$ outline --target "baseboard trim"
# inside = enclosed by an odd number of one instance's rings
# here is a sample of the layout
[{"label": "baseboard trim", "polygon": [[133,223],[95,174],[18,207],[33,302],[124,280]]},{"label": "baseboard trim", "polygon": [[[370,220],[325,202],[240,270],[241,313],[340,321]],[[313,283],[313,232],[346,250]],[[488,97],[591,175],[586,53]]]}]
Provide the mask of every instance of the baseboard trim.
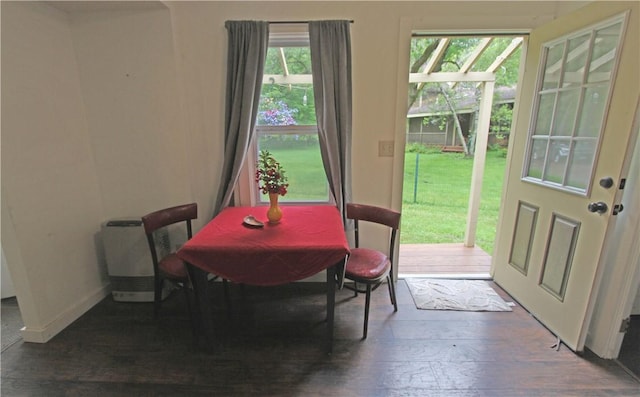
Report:
[{"label": "baseboard trim", "polygon": [[25,342],[40,343],[46,343],[56,335],[80,317],[95,305],[111,293],[110,285],[108,284],[97,290],[82,301],[68,309],[51,322],[43,327],[28,327],[26,326],[21,329],[21,336]]},{"label": "baseboard trim", "polygon": [[453,273],[447,274],[443,273],[421,274],[404,274],[400,273],[398,276],[399,279],[410,278],[426,278],[449,279],[464,279],[475,280],[473,279],[482,280],[491,280],[492,278],[489,273],[468,273],[470,274],[462,273]]}]

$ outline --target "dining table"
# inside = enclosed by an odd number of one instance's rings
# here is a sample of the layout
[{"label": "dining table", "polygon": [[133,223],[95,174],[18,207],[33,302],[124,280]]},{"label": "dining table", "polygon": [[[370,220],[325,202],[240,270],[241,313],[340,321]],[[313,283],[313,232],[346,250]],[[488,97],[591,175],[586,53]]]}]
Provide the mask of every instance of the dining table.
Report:
[{"label": "dining table", "polygon": [[227,207],[222,210],[178,250],[177,254],[187,265],[197,300],[198,332],[206,349],[214,350],[215,343],[213,314],[211,309],[207,275],[212,274],[236,284],[259,286],[275,286],[303,280],[326,270],[326,319],[327,323],[326,346],[328,352],[332,353],[333,343],[336,280],[342,276],[345,262],[350,252],[340,212],[335,205],[282,205],[283,218],[277,223],[269,223],[266,218],[267,206],[251,206]]}]

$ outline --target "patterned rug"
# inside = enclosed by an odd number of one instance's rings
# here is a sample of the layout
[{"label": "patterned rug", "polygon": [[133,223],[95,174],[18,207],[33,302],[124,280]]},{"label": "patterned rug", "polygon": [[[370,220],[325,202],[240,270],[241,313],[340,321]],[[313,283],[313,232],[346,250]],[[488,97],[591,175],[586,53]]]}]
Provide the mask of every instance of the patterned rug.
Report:
[{"label": "patterned rug", "polygon": [[405,280],[413,297],[415,303],[418,309],[431,310],[483,311],[512,311],[513,303],[507,303],[495,292],[487,282],[480,280],[425,279],[413,278],[406,278]]}]

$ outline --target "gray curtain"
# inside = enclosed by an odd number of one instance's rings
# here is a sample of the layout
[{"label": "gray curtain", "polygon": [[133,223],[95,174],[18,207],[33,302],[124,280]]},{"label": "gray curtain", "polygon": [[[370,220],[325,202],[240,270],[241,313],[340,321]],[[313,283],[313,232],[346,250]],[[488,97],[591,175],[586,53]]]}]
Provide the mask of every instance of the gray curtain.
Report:
[{"label": "gray curtain", "polygon": [[217,198],[214,209],[214,215],[229,204],[233,196],[233,191],[235,186],[250,143],[253,137],[259,102],[269,36],[269,23],[265,21],[228,21],[224,24],[228,32],[227,76],[226,91],[225,130],[225,144],[223,168]]},{"label": "gray curtain", "polygon": [[346,205],[351,199],[351,160],[352,120],[352,99],[350,22],[345,20],[337,21],[309,21],[310,54],[311,58],[316,114],[319,133],[321,155],[331,191],[338,207],[341,211],[345,223],[349,228],[350,222],[345,221]]}]

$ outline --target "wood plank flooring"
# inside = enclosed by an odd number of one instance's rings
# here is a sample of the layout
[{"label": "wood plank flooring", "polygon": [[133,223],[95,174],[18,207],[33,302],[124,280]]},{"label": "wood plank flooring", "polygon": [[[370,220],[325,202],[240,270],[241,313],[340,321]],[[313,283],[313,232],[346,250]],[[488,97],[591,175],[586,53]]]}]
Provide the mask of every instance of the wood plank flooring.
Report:
[{"label": "wood plank flooring", "polygon": [[[386,289],[381,288],[373,292],[368,340],[361,340],[364,297],[353,298],[352,291],[344,290],[337,292],[334,354],[328,356],[324,349],[325,286],[320,283],[300,283],[267,288],[231,286],[232,308],[229,312],[222,303],[212,303],[223,349],[216,354],[203,354],[192,343],[190,323],[182,293],[175,293],[164,303],[159,320],[152,320],[152,304],[115,302],[108,297],[46,344],[17,342],[2,352],[1,391],[3,396],[249,396],[492,396],[640,396],[640,384],[613,360],[601,360],[588,351],[583,355],[575,354],[563,346],[557,351],[552,346],[556,338],[519,306],[512,312],[473,312],[429,311],[416,309],[404,280],[399,280],[397,286],[399,309],[394,314]],[[220,283],[212,283],[212,297],[221,302],[223,294]],[[494,287],[507,301],[511,300],[503,291]]]},{"label": "wood plank flooring", "polygon": [[0,314],[2,326],[1,329],[1,341],[2,351],[21,339],[20,329],[21,329],[23,325],[19,307],[17,301],[16,297],[11,297],[9,298],[2,299],[1,303]]},{"label": "wood plank flooring", "polygon": [[473,276],[488,276],[491,268],[491,256],[478,247],[466,247],[461,243],[450,243],[446,244],[401,244],[399,247],[398,268],[399,274],[414,275],[420,274],[437,275],[463,274]]},{"label": "wood plank flooring", "polygon": [[618,359],[618,361],[637,377],[640,378],[640,315],[630,315],[630,325],[624,337]]}]

